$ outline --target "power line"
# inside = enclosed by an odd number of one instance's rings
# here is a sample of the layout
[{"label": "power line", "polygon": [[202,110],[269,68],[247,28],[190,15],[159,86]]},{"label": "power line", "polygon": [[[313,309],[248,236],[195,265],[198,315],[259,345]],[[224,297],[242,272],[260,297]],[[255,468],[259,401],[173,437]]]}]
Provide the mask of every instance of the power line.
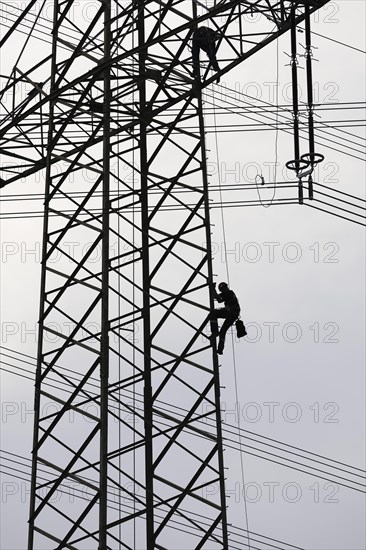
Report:
[{"label": "power line", "polygon": [[[317,463],[328,468],[332,468],[359,478],[364,479],[366,472],[358,468],[305,450],[259,434],[251,431],[240,428],[239,432],[244,440],[253,442],[278,451],[287,453],[312,462]],[[360,488],[346,485],[338,480],[350,482],[361,487],[365,487],[361,483],[337,474],[330,474],[311,465],[303,464],[299,464],[295,461],[250,445],[244,442],[243,447],[250,450],[243,451],[249,454],[283,466],[289,467],[298,471],[319,477],[328,481],[332,481],[348,488],[363,492]],[[241,451],[236,447],[237,443],[231,436],[237,433],[238,427],[223,422],[225,436],[225,445],[229,448]],[[173,407],[164,402],[158,401],[160,407],[154,412],[163,418],[168,419],[164,416],[166,413],[178,415],[181,409],[183,417],[187,411],[178,407]],[[63,380],[58,380],[53,378],[47,385],[54,388],[54,383],[62,385],[60,389],[67,392],[70,390],[62,387],[69,385]],[[65,372],[69,380],[79,382],[75,372],[62,367],[57,367]],[[34,367],[35,365],[27,361],[2,352],[2,355],[16,361],[20,361],[25,363]],[[35,360],[33,357],[26,354],[22,354],[4,346],[0,346],[0,348],[4,349],[12,354],[16,353],[30,359]],[[19,369],[27,374],[32,374],[24,368],[2,361],[1,363],[11,368]],[[5,368],[0,367],[5,371],[33,381],[32,376],[26,376]],[[266,456],[255,454],[259,452],[286,461],[286,463],[281,463]],[[293,463],[313,470],[309,472],[296,467],[287,463]],[[209,419],[205,419],[208,420],[199,422],[204,425],[207,430]],[[166,427],[171,426],[161,421],[160,424]],[[334,463],[334,465],[325,464],[324,460]],[[330,479],[318,473],[319,472],[328,476],[333,475]],[[354,470],[357,474],[344,469],[345,468]],[[97,388],[98,379],[91,379],[96,382],[95,387]],[[277,446],[287,447],[292,450],[283,449]],[[165,409],[168,405],[174,410]],[[304,453],[309,454],[311,458],[304,456]],[[138,402],[141,402],[142,396],[139,396]],[[92,394],[94,399],[97,393]],[[69,383],[73,386],[73,381]],[[132,393],[126,390],[126,393]],[[257,439],[263,439],[263,442]]]},{"label": "power line", "polygon": [[[332,474],[320,469],[279,455],[253,446],[246,443],[241,443],[243,450],[235,446],[236,441],[226,437],[224,440],[225,447],[233,449],[277,465],[286,467],[299,472],[305,474],[327,481],[335,483],[340,486],[357,491],[357,492],[366,493],[366,489],[365,484],[336,474]],[[1,370],[21,377],[33,381],[33,378],[22,375],[2,367],[0,367]],[[274,447],[282,452],[286,452],[286,450],[278,448],[271,444],[261,442],[257,440],[253,440],[258,444],[259,443],[265,446]],[[166,428],[170,429],[171,425],[158,420],[156,424]],[[46,383],[46,385],[63,391],[68,392],[68,390],[62,388],[57,388],[54,384]],[[155,414],[164,416],[159,409],[153,411]],[[11,367],[20,368],[2,361],[0,362]],[[89,399],[94,401],[98,394],[96,393]],[[197,437],[204,437],[193,432],[191,435]],[[364,477],[358,474],[347,473],[359,477],[363,479]],[[284,460],[287,462],[281,462],[269,457],[274,457],[280,460]],[[241,436],[246,440],[252,440],[247,436]],[[271,440],[258,434],[253,434],[266,439]],[[58,384],[66,384],[62,382],[54,381]],[[310,472],[301,468],[310,468]],[[329,467],[329,465],[323,463],[323,466]],[[110,405],[112,409],[118,407]],[[302,456],[303,459],[310,460],[306,457]],[[352,466],[347,465],[348,467],[356,469]],[[230,441],[235,445],[229,445]],[[281,442],[278,442],[283,445],[288,445]],[[355,485],[350,485],[346,483],[352,483]],[[246,429],[242,432],[248,432]],[[297,453],[292,452],[295,456]],[[90,389],[87,393],[90,394]],[[330,461],[333,459],[326,459]],[[295,466],[291,463],[297,464]],[[335,469],[342,469],[337,467]],[[317,459],[315,462],[319,462]]]},{"label": "power line", "polygon": [[[349,210],[349,206],[355,209],[363,210],[363,206],[354,202],[358,201],[364,204],[366,203],[364,199],[341,191],[337,189],[314,182],[314,185],[332,191],[335,195],[318,191],[319,196],[320,195],[336,201],[348,207],[344,209],[349,215],[364,219],[363,214]],[[215,209],[224,206],[227,208],[251,206],[261,205],[261,200],[242,200],[238,199],[225,201],[212,199],[210,208]],[[0,219],[7,220],[16,219],[43,218],[43,211],[1,212]],[[41,194],[23,194],[19,198],[15,195],[6,195],[2,198],[5,203],[32,200],[41,200]],[[226,191],[255,190],[256,186],[252,184],[244,184],[234,185],[225,185],[222,189]],[[273,200],[273,205],[298,204],[298,200],[290,197],[285,197]],[[162,209],[168,212],[172,212],[182,210],[183,206],[162,206]],[[87,216],[92,213],[95,214],[100,214],[101,210],[97,208],[90,208],[81,214]],[[297,189],[297,184],[281,184],[279,189]],[[76,192],[69,195],[77,198],[82,198],[85,194],[82,192]],[[72,209],[62,208],[63,213],[73,213]],[[211,186],[211,191],[213,195],[219,189],[215,186]],[[340,208],[335,205],[327,202],[325,203],[331,208]],[[274,189],[274,185],[266,184],[266,189]],[[340,197],[342,196],[353,199],[353,203]],[[349,221],[356,222],[351,218],[347,218],[341,217]],[[182,190],[182,194],[190,192]],[[125,208],[127,213],[131,209]],[[96,192],[95,196],[99,196]],[[57,217],[57,214],[52,215]]]},{"label": "power line", "polygon": [[[256,532],[248,532],[252,540],[266,547],[251,546],[256,550],[270,550],[274,549],[281,550],[302,550],[301,548],[277,539],[266,536]],[[244,547],[250,548],[245,541],[248,537],[247,530],[230,524],[231,543],[230,546],[233,550],[240,550]],[[30,474],[18,468],[14,468],[3,464],[0,468],[4,469],[0,472],[13,478],[27,482],[30,480]],[[85,491],[76,487],[74,482],[72,487],[65,486],[65,491],[62,487],[57,489],[58,493],[68,495],[72,494],[72,496],[86,501],[91,501],[85,495]],[[109,493],[109,495],[113,494],[114,499],[108,498],[108,508],[119,511],[122,505],[124,511],[132,509],[132,505],[125,503],[128,497],[124,496],[119,498],[117,503],[118,507],[111,505],[116,504],[115,497],[115,493]],[[187,528],[192,529],[191,535],[196,535],[196,532],[202,529],[192,526],[174,519],[170,522],[174,524],[173,530],[186,532]],[[204,521],[207,517],[197,513],[183,509],[183,512],[188,513],[194,517],[196,522],[200,524],[201,528],[210,526]],[[0,450],[1,453],[5,453],[14,456],[23,460],[30,460],[18,455],[4,450]],[[163,519],[165,516],[157,511],[155,521]],[[47,482],[52,480],[46,477],[39,476],[39,480]],[[26,464],[21,464],[26,469],[31,468]],[[3,457],[3,460],[10,461],[10,459]],[[24,477],[22,477],[13,473],[14,471]],[[233,544],[240,544],[240,546],[233,546]],[[232,538],[237,536],[239,540]],[[255,537],[259,537],[265,540],[261,540]],[[281,547],[276,545],[281,543]]]},{"label": "power line", "polygon": [[[238,97],[238,91],[223,84],[218,85],[228,91],[223,93],[224,97],[228,97],[232,100],[236,99],[234,100],[249,106],[245,108],[252,114],[252,109],[258,108],[258,106],[243,99],[245,97],[258,102],[258,103],[263,104],[264,113],[268,113],[265,109],[273,109],[273,113],[280,113],[280,116],[286,116],[282,113],[288,114],[290,118],[286,119],[287,121],[291,123],[293,119],[291,117],[292,113],[290,105],[285,105],[277,106],[271,103],[261,99],[240,92]],[[307,113],[307,106],[305,105],[302,107],[304,108],[299,110],[300,115]],[[323,122],[318,120],[318,125],[327,126],[331,121]],[[231,97],[227,92],[233,93],[235,97]],[[317,111],[318,109],[318,104],[313,104]],[[358,138],[360,137],[355,135],[353,136]],[[361,108],[364,110],[364,107]],[[237,104],[233,104],[234,106]]]},{"label": "power line", "polygon": [[[347,221],[353,221],[351,222],[362,226],[365,227],[366,224],[364,223],[359,222],[355,220],[351,220],[347,217],[328,210],[323,208],[321,208],[309,202],[304,203],[305,205],[315,209],[332,215],[338,218],[343,219]],[[320,202],[324,204],[322,201],[318,201],[317,199],[314,199],[314,202]]]},{"label": "power line", "polygon": [[[271,117],[267,116],[267,114],[261,114],[259,115],[271,121],[270,127],[273,129],[277,128],[276,120]],[[320,127],[318,134],[318,138],[323,139],[327,139],[327,141],[331,141],[333,143],[338,143],[334,141],[319,135],[319,131],[327,135],[333,135],[329,132]],[[329,123],[321,122],[316,123],[330,129],[334,129],[334,127],[329,125]],[[341,129],[342,130],[337,130],[341,133],[344,133],[353,137],[359,139],[359,136],[352,134]],[[292,118],[285,118],[286,122],[281,124],[292,126]],[[243,99],[238,99],[239,102],[247,104],[252,108],[255,106],[251,103],[249,103]],[[251,118],[252,120],[256,120],[260,125],[264,123],[257,120],[259,119],[254,119],[242,113],[240,116],[247,118]],[[344,151],[339,151],[328,145],[321,142],[321,145],[345,154]],[[223,88],[227,90],[236,94],[236,91],[223,85],[219,85]],[[233,108],[236,104],[228,101],[227,99],[222,100]],[[262,103],[274,107],[272,104],[259,99],[253,98]],[[354,145],[359,145],[350,140],[346,138],[341,137],[342,140],[348,142],[352,143]],[[291,112],[288,107],[284,109],[280,109],[287,113],[291,116]],[[281,130],[286,133],[291,133],[291,131],[280,127]],[[361,154],[365,151],[354,150]],[[300,128],[301,133],[305,131],[304,128]],[[252,97],[245,94],[240,94],[246,97]],[[346,147],[342,142],[337,144]],[[366,160],[362,158],[354,157],[360,160]],[[230,113],[232,109],[228,109]],[[281,113],[280,116],[285,117]],[[251,111],[248,112],[251,114]],[[231,100],[231,97],[229,96]],[[353,156],[355,155],[350,155]]]},{"label": "power line", "polygon": [[360,49],[356,47],[349,44],[344,43],[337,40],[323,35],[312,30],[312,33],[317,36],[321,37],[325,39],[336,43],[343,46],[359,52],[363,54],[366,54],[366,51]]},{"label": "power line", "polygon": [[[29,194],[11,195],[1,195],[0,201],[5,203],[20,202],[43,200],[43,194],[35,193],[27,193]],[[257,190],[257,184],[248,183],[228,184],[222,185],[221,192]],[[319,183],[320,182],[313,182],[314,185],[326,189],[335,193],[362,203],[366,205],[366,200],[362,198]],[[299,183],[295,182],[276,182],[272,183],[266,183],[266,189],[274,189],[279,183],[281,189],[297,189]],[[344,204],[359,209],[364,208],[359,204],[343,199],[338,196],[334,196],[320,192],[318,193],[326,196]],[[42,216],[43,211],[32,211],[28,212],[3,212],[2,214],[5,219],[8,215],[22,217],[22,215],[33,215]],[[82,199],[86,196],[86,192],[80,191],[69,192],[68,196],[78,199]],[[218,185],[210,184],[210,193],[214,195],[215,193],[220,191]],[[237,199],[226,204],[233,206],[236,204],[244,205],[247,201],[243,201]],[[179,210],[183,207],[167,206],[169,207],[162,207],[169,211]],[[212,207],[219,206],[224,203],[221,197],[219,202],[212,202]],[[152,195],[156,194],[159,195],[161,191],[151,189],[150,194]],[[192,191],[183,189],[177,192],[179,193],[188,194]],[[118,197],[118,191],[111,191],[111,197]],[[94,197],[101,197],[101,192],[95,192]],[[91,212],[99,212],[99,209],[87,209]],[[73,210],[63,209],[63,212],[71,212]],[[67,200],[63,197],[59,197],[59,200]]]},{"label": "power line", "polygon": [[[366,51],[363,50],[352,45],[348,44],[327,36],[325,36],[312,30],[311,32],[315,35],[343,46],[363,54],[366,54]],[[44,34],[48,37],[51,30],[52,30],[50,26],[41,23],[37,20],[37,25],[47,29],[48,32],[36,29],[39,33]],[[5,9],[0,8],[4,12],[5,16],[4,18],[7,19],[10,15],[14,17],[16,22],[16,16],[12,14],[8,14]],[[33,17],[37,17],[33,14],[28,12],[26,18],[30,16]],[[49,22],[48,18],[43,17],[39,18],[47,22]],[[3,5],[13,8],[14,6],[11,6],[5,2],[3,2]],[[15,7],[19,12],[22,9],[15,6]],[[298,28],[303,32],[305,30],[301,27]],[[20,24],[27,27],[22,21]],[[17,28],[14,30],[18,30]]]},{"label": "power line", "polygon": [[[259,200],[255,201],[235,201],[211,204],[210,209],[215,209],[223,207],[228,208],[256,207],[261,205]],[[0,215],[0,220],[39,219],[43,218],[43,212],[35,213],[31,212],[31,213],[19,215],[15,213],[11,213],[7,215]],[[298,200],[294,200],[290,198],[288,199],[275,199],[271,206],[276,206],[299,205]],[[328,210],[323,210],[323,211],[341,219],[354,223],[358,225],[365,226],[365,224],[348,217],[337,214]],[[175,212],[180,210],[184,207],[174,207],[165,209],[169,212]],[[309,206],[313,206],[307,201],[303,202]],[[53,214],[49,216],[54,218],[58,214]],[[92,209],[89,209],[91,213],[96,212]],[[331,208],[335,206],[327,204]],[[354,215],[351,211],[350,214]],[[86,215],[87,213],[81,215]]]},{"label": "power line", "polygon": [[[328,141],[347,148],[353,150],[361,155],[365,151],[352,148],[341,143],[331,140],[327,136],[326,138],[319,134],[319,131],[329,136],[329,132],[323,129],[318,129],[318,139],[326,139],[327,141],[326,143],[320,143],[321,146],[331,149],[344,154],[358,159],[364,161],[365,159],[356,156],[350,153],[345,152],[335,148],[327,144]],[[269,125],[272,129],[276,128],[275,123],[276,125],[275,119],[274,119],[266,114],[261,114],[259,115],[271,121],[265,124]],[[228,104],[231,107],[223,107],[230,112],[232,107],[236,107],[236,103],[233,103],[227,99],[222,99],[223,102]],[[261,121],[248,115],[250,114],[250,110],[248,114],[243,113],[238,115],[247,118],[248,118],[257,122],[261,123]],[[280,126],[281,131],[292,135],[292,131],[289,129],[287,130],[281,127]],[[286,118],[286,123],[292,126],[292,118]],[[225,89],[235,92],[235,91],[223,85],[218,85]],[[248,103],[243,99],[236,100],[243,103]],[[300,128],[300,132],[305,132],[305,128]],[[287,108],[288,109],[284,109],[291,115],[291,111]],[[322,125],[327,127],[327,123],[321,123]],[[261,100],[257,100],[261,102],[268,103]],[[223,94],[225,98],[227,94]],[[281,113],[280,116],[285,117]],[[339,138],[345,140],[347,138]],[[354,142],[350,142],[354,145],[359,145],[352,143]],[[248,104],[252,107],[254,105]],[[208,101],[207,97],[205,101]],[[231,101],[233,99],[230,97]]]}]

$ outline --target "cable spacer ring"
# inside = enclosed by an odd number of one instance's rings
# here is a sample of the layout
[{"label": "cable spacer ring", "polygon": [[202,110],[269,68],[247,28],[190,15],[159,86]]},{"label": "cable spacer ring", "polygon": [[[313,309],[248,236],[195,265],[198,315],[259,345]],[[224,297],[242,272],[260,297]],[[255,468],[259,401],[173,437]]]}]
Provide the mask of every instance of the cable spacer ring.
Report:
[{"label": "cable spacer ring", "polygon": [[302,158],[295,160],[291,160],[287,162],[286,163],[286,167],[290,170],[296,171],[296,173],[297,173],[306,168],[310,166],[310,162]]},{"label": "cable spacer ring", "polygon": [[302,155],[301,154],[301,159],[304,160],[313,166],[323,161],[325,157],[322,154],[318,153],[306,153]]}]

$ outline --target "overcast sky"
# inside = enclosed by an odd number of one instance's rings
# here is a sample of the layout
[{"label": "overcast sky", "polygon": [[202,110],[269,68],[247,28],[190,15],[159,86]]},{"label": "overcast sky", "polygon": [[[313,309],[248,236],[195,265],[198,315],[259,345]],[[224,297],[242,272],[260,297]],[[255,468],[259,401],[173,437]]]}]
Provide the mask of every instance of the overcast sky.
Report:
[{"label": "overcast sky", "polygon": [[[239,298],[248,332],[246,339],[232,343],[230,335],[221,362],[223,420],[247,430],[281,441],[359,468],[365,469],[365,247],[364,228],[304,205],[234,208],[212,210],[214,267],[218,282],[226,279]],[[244,454],[243,459],[244,475],[243,479],[239,452],[227,447],[226,458],[229,523],[311,550],[362,550],[366,548],[364,495],[330,482]],[[41,219],[1,220],[1,345],[32,356],[36,355],[36,330],[39,302]],[[275,131],[218,133],[218,150],[213,132],[207,135],[212,183],[253,183],[259,165],[266,182],[272,179],[275,154]],[[315,35],[313,76],[318,103],[365,102],[365,54]],[[1,449],[30,458],[32,431],[33,382],[1,371]],[[313,31],[365,51],[365,1],[344,0],[331,3],[315,16]],[[30,484],[3,475],[1,486],[1,550],[23,550],[26,544]],[[222,79],[221,85],[264,101],[274,102],[273,85],[276,81],[276,44],[271,44]],[[320,145],[316,150],[326,156],[317,173],[317,182],[365,198],[365,163]],[[287,34],[279,40],[279,104],[290,103],[290,38]],[[293,158],[292,137],[280,132],[278,138],[278,179],[290,178],[284,164]],[[321,121],[364,119],[364,111],[321,111]],[[29,178],[26,183],[16,183],[5,193],[43,192],[43,181]],[[204,107],[221,104],[223,89],[212,85]],[[241,190],[223,197],[238,200],[256,199],[257,191]],[[272,191],[263,186],[259,191],[264,202],[272,198]],[[237,125],[249,122],[236,114],[229,122]],[[300,71],[300,84],[305,100],[305,71]],[[344,128],[350,132],[365,137],[364,128]],[[246,486],[248,526],[246,520],[243,482]],[[218,126],[230,120],[217,115]],[[207,115],[207,124],[213,124],[212,115]],[[302,142],[302,152],[306,152],[306,142]],[[243,99],[238,93],[233,102]],[[32,209],[28,202],[23,210]]]}]

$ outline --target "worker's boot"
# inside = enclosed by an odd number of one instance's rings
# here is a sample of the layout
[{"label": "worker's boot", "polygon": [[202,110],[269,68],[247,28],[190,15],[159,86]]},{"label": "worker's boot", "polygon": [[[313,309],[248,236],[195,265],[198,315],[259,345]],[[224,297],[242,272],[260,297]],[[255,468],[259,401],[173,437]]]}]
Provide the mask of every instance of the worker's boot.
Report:
[{"label": "worker's boot", "polygon": [[217,352],[220,356],[221,355],[223,354],[224,346],[224,340],[220,339],[218,345]]},{"label": "worker's boot", "polygon": [[211,326],[212,336],[216,337],[217,335],[218,337],[219,332],[217,320],[212,320],[211,322]]}]

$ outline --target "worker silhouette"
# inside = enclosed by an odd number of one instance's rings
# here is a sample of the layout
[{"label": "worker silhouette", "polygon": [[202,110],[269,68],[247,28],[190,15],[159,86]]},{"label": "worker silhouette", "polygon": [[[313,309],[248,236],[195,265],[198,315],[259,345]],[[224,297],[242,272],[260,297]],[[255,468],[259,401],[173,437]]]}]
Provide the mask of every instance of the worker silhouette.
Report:
[{"label": "worker silhouette", "polygon": [[194,77],[200,79],[200,50],[205,51],[209,59],[210,64],[215,71],[220,71],[219,66],[216,57],[216,50],[215,43],[218,39],[217,33],[213,30],[207,27],[199,27],[193,34],[192,47],[192,51],[193,71]]},{"label": "worker silhouette", "polygon": [[[226,282],[221,282],[218,287],[220,292],[218,294],[214,282],[214,297],[219,303],[223,302],[225,307],[214,309],[211,316],[211,323],[212,333],[214,337],[219,335],[219,341],[217,350],[220,355],[223,353],[225,342],[225,337],[228,330],[240,316],[240,306],[237,298],[235,294],[228,286]],[[218,331],[218,324],[216,320],[220,318],[225,319],[221,327],[220,331]]]}]

